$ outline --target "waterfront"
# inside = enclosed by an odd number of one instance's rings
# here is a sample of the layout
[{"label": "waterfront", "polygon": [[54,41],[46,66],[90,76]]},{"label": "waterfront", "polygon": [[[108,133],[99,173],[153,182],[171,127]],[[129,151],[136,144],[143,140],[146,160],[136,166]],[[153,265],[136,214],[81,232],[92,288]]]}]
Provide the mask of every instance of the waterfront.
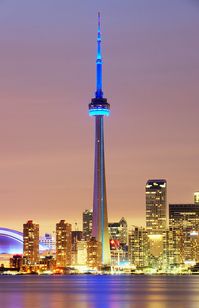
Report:
[{"label": "waterfront", "polygon": [[199,276],[147,276],[143,275],[137,276],[130,275],[118,276],[104,275],[106,276],[84,275],[58,276],[25,276],[0,276],[0,307],[7,308],[58,308],[66,307],[83,308],[108,307],[115,308],[119,307],[124,308],[128,307],[149,308],[186,307],[192,308],[199,307]]}]

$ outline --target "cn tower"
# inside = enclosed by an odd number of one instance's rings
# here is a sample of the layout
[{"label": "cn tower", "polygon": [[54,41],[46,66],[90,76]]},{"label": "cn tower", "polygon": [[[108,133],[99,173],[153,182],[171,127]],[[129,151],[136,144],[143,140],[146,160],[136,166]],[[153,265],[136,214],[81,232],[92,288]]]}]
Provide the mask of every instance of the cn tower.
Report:
[{"label": "cn tower", "polygon": [[98,22],[97,45],[96,72],[96,88],[95,97],[91,101],[89,105],[89,115],[95,117],[95,150],[94,173],[94,181],[93,204],[93,214],[92,235],[98,241],[102,243],[102,265],[110,265],[110,249],[108,227],[107,203],[106,192],[105,166],[104,149],[104,116],[109,116],[110,112],[110,106],[106,98],[103,97],[102,84],[102,66],[101,43],[101,36],[100,17],[100,13],[98,13]]}]

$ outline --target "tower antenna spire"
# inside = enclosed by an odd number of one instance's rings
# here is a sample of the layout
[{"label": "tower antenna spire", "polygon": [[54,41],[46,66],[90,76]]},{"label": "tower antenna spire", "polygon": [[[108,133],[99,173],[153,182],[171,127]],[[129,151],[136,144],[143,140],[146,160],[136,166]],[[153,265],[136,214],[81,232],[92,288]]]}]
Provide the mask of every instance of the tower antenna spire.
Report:
[{"label": "tower antenna spire", "polygon": [[97,42],[97,50],[96,67],[96,92],[95,94],[96,98],[103,98],[102,83],[102,63],[101,46],[101,23],[100,12],[98,12],[98,25]]},{"label": "tower antenna spire", "polygon": [[100,32],[100,25],[101,27],[100,22],[100,12],[98,12],[98,32]]}]

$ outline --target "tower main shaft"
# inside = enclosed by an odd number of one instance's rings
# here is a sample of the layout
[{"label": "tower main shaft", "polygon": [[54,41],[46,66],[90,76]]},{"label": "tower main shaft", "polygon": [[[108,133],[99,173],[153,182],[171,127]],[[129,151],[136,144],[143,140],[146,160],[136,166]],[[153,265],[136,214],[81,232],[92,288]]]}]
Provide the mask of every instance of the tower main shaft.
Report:
[{"label": "tower main shaft", "polygon": [[98,24],[97,47],[96,72],[96,87],[95,98],[92,99],[89,105],[89,116],[95,116],[95,151],[94,174],[94,181],[93,204],[93,221],[92,234],[96,239],[98,241],[102,243],[102,264],[106,265],[110,264],[110,247],[109,243],[108,222],[107,207],[106,188],[105,169],[104,146],[104,115],[109,116],[110,112],[110,106],[106,99],[107,98],[103,98],[102,84],[102,68],[101,45],[100,16],[98,13]]}]

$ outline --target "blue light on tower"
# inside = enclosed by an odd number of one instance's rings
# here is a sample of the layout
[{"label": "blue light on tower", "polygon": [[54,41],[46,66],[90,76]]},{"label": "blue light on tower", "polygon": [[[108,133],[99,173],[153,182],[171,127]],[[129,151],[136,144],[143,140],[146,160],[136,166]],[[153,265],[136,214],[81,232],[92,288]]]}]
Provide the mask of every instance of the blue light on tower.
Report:
[{"label": "blue light on tower", "polygon": [[106,265],[110,265],[110,247],[109,243],[108,222],[106,190],[105,168],[104,145],[104,116],[109,116],[110,112],[110,106],[106,98],[103,97],[102,84],[102,67],[101,44],[100,14],[98,12],[98,22],[97,45],[96,72],[96,88],[95,97],[91,101],[89,105],[89,115],[95,117],[95,151],[94,174],[94,182],[93,205],[93,214],[92,235],[97,241],[102,243],[102,264]]},{"label": "blue light on tower", "polygon": [[97,49],[96,68],[96,87],[95,98],[92,99],[90,104],[89,105],[89,115],[92,116],[102,115],[103,116],[109,116],[110,114],[110,106],[106,98],[103,98],[102,83],[102,67],[103,61],[102,63],[101,46],[101,36],[100,17],[100,13],[98,13],[98,25],[97,44]]},{"label": "blue light on tower", "polygon": [[102,108],[94,107],[94,108],[89,110],[89,115],[92,116],[100,115],[105,116],[109,116],[110,114],[110,110],[106,109],[107,108]]}]

